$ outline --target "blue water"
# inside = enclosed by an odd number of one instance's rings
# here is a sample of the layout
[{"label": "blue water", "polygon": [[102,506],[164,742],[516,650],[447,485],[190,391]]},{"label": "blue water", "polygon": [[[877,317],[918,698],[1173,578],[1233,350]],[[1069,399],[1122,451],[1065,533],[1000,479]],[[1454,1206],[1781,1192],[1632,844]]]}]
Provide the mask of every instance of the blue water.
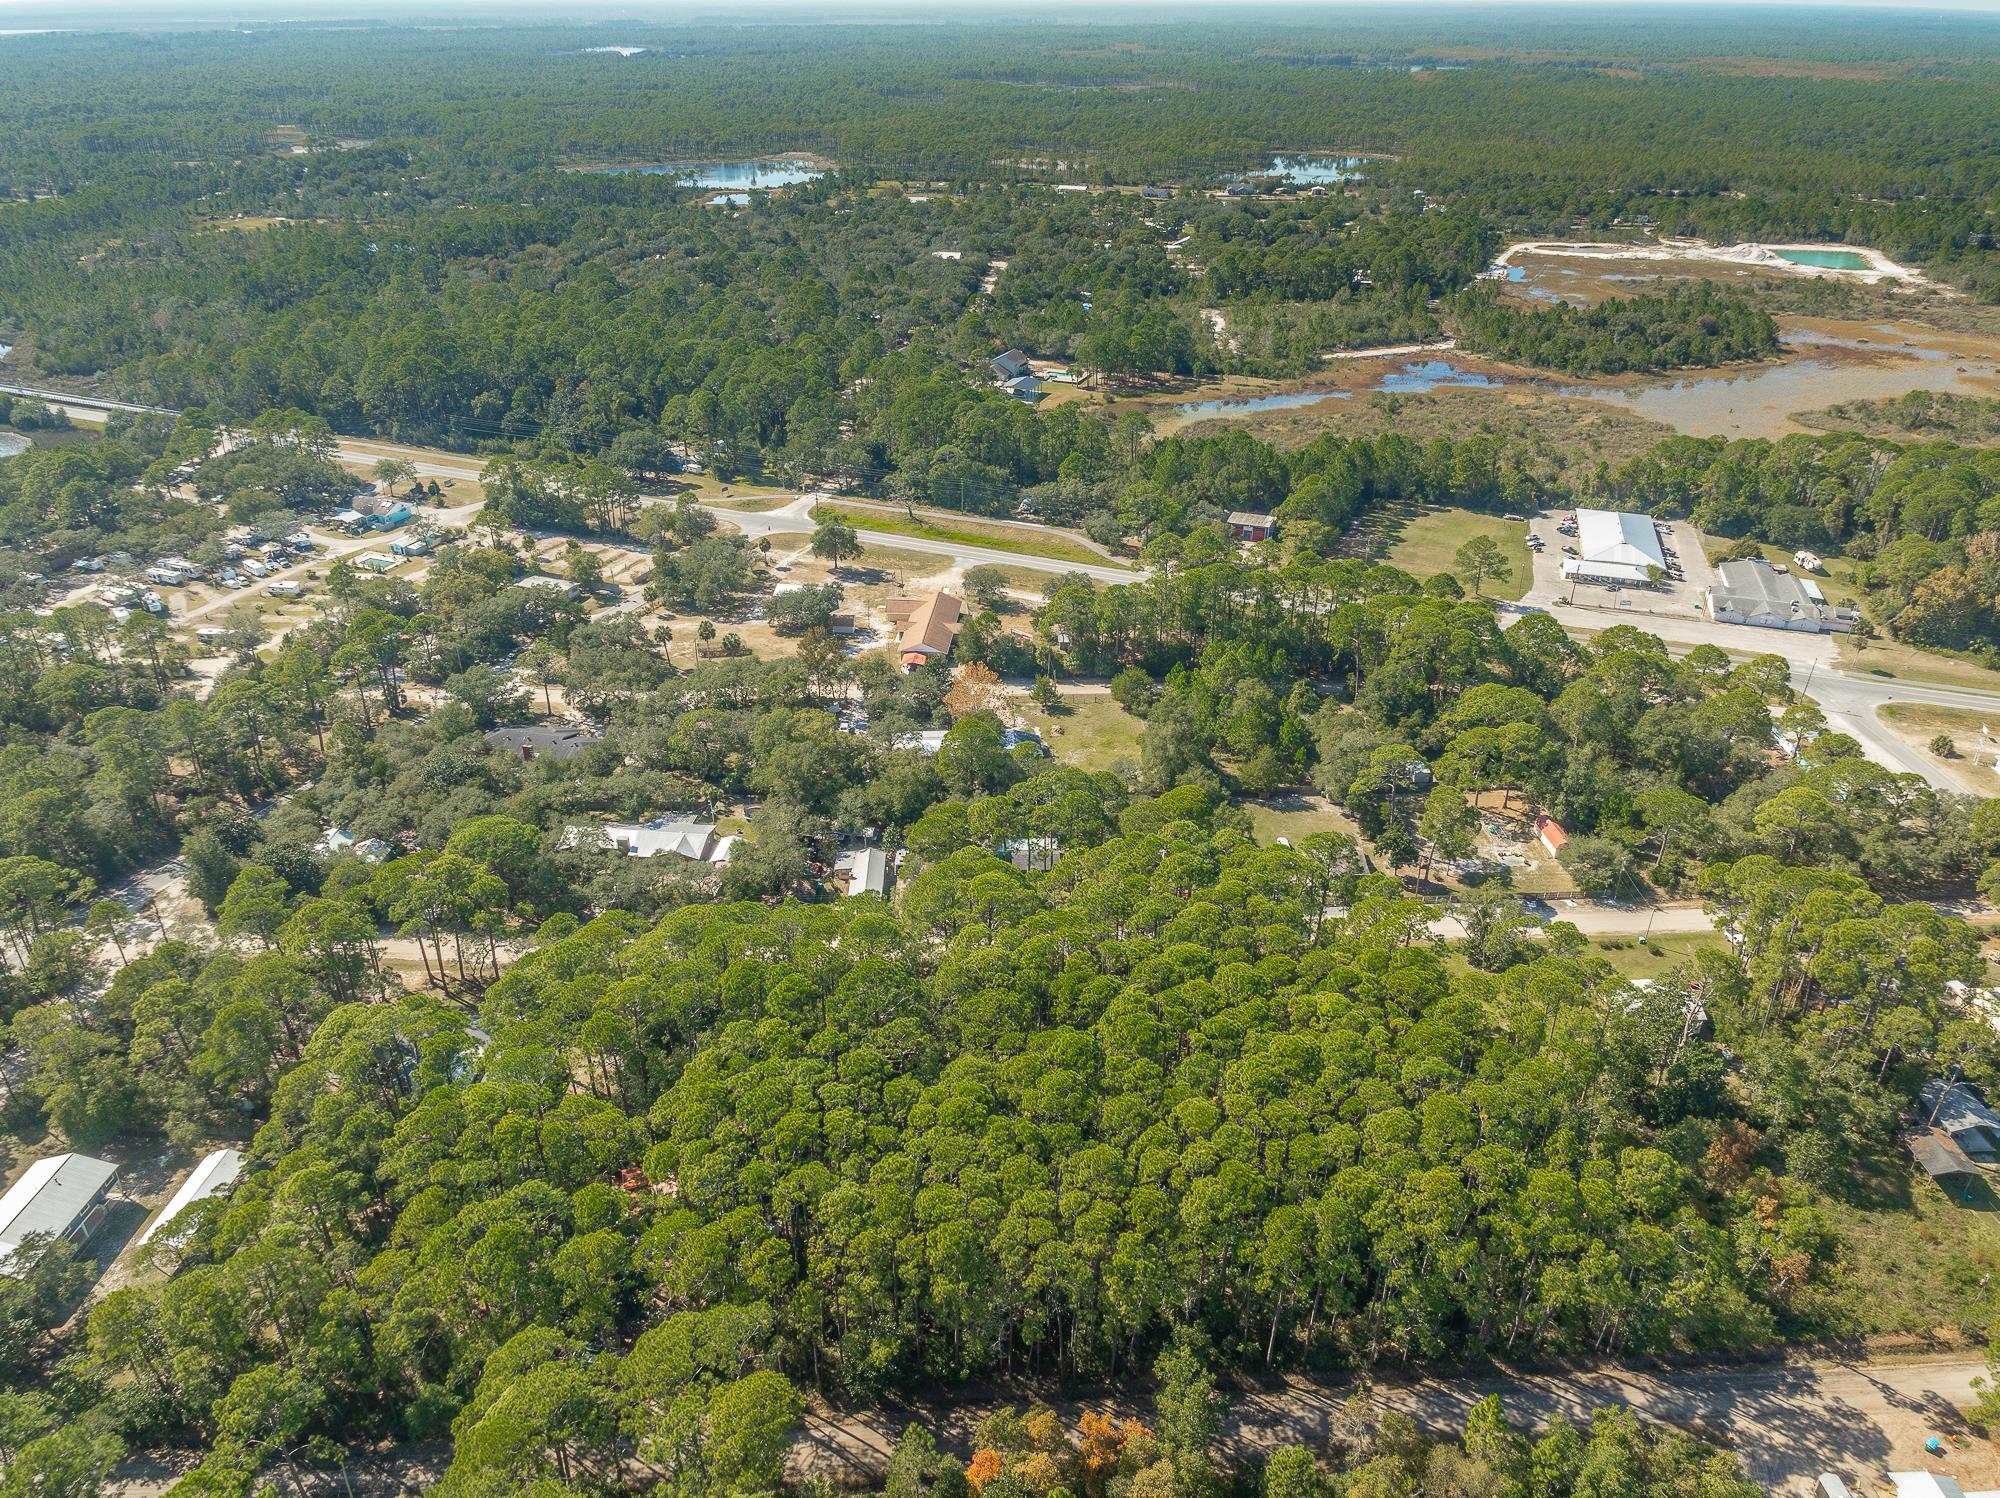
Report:
[{"label": "blue water", "polygon": [[1233,416],[1300,407],[1328,400],[1351,398],[1351,392],[1336,390],[1303,390],[1250,398],[1218,399],[1180,404],[1176,409],[1195,419],[1223,416]]},{"label": "blue water", "polygon": [[1503,382],[1486,374],[1464,369],[1446,360],[1428,360],[1404,365],[1401,370],[1384,376],[1374,389],[1391,393],[1422,393],[1445,387],[1496,388]]},{"label": "blue water", "polygon": [[1278,157],[1273,158],[1269,171],[1302,185],[1330,184],[1358,179],[1366,165],[1366,159],[1361,157]]},{"label": "blue water", "polygon": [[[1445,387],[1496,388],[1504,382],[1494,377],[1462,368],[1445,359],[1406,363],[1398,370],[1386,374],[1371,388],[1371,392],[1414,394]],[[1352,398],[1352,391],[1307,389],[1253,397],[1214,399],[1177,404],[1174,409],[1192,419],[1239,416],[1302,407],[1325,401]]]},{"label": "blue water", "polygon": [[621,166],[602,168],[605,173],[673,176],[693,187],[724,189],[766,189],[792,186],[815,180],[825,175],[823,170],[798,162],[751,161],[693,164],[653,164],[634,167]]},{"label": "blue water", "polygon": [[1772,251],[1780,258],[1805,267],[1858,271],[1870,269],[1870,263],[1865,257],[1853,251],[1835,250],[1782,249]]},{"label": "blue water", "polygon": [[1510,283],[1520,283],[1524,281],[1526,276],[1526,268],[1522,266],[1507,266],[1505,270],[1505,279]]}]

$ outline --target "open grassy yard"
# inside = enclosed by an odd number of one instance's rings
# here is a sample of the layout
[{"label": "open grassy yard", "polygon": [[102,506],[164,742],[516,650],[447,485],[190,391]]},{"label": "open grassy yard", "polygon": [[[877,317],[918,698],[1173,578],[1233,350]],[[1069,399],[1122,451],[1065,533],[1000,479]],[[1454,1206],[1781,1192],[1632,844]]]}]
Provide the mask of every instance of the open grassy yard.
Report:
[{"label": "open grassy yard", "polygon": [[1309,835],[1324,832],[1344,833],[1366,848],[1366,843],[1358,826],[1347,813],[1317,794],[1307,794],[1265,802],[1248,802],[1245,807],[1250,816],[1253,836],[1258,843],[1270,846],[1282,836],[1294,844]]},{"label": "open grassy yard", "polygon": [[[1947,766],[1950,771],[1988,795],[2000,796],[2000,773],[1995,773],[1994,757],[2000,746],[1983,736],[2000,715],[1914,703],[1891,703],[1879,710],[1879,717],[1928,759]],[[1948,760],[1930,751],[1930,741],[1941,734],[1953,738],[1957,754]]]},{"label": "open grassy yard", "polygon": [[883,512],[875,509],[822,503],[811,510],[815,521],[836,517],[858,528],[915,538],[1007,550],[1054,560],[1103,565],[1107,559],[1091,549],[1054,533],[1037,532],[1031,528],[967,520],[945,521]]},{"label": "open grassy yard", "polygon": [[1448,508],[1419,513],[1391,532],[1382,560],[1420,578],[1455,570],[1455,552],[1475,535],[1486,535],[1499,544],[1509,563],[1506,575],[1486,580],[1482,588],[1487,596],[1512,600],[1526,593],[1532,582],[1532,560],[1525,543],[1526,524],[1464,509]]},{"label": "open grassy yard", "polygon": [[1920,1176],[1899,1149],[1872,1159],[1850,1193],[1859,1200],[1820,1203],[1841,1241],[1840,1258],[1832,1281],[1815,1298],[1814,1310],[1829,1332],[1872,1336],[1957,1335],[1970,1339],[1982,1338],[1996,1308],[1995,1287],[1981,1282],[2000,1273],[2000,1200],[1986,1179],[1974,1184],[1965,1203],[1955,1200],[1934,1183]]},{"label": "open grassy yard", "polygon": [[858,573],[870,572],[882,574],[884,578],[899,587],[911,580],[934,576],[952,568],[951,558],[886,546],[865,545],[858,557],[842,563],[845,578],[855,578]]},{"label": "open grassy yard", "polygon": [[1605,959],[1623,977],[1629,979],[1658,979],[1671,973],[1703,951],[1727,952],[1728,944],[1718,933],[1670,933],[1643,940],[1636,937],[1594,937],[1590,943],[1591,954]]},{"label": "open grassy yard", "polygon": [[1065,697],[1066,711],[1052,716],[1025,699],[1020,706],[1025,723],[1043,737],[1053,756],[1064,763],[1091,772],[1116,770],[1120,765],[1137,765],[1144,721],[1132,716],[1109,695]]},{"label": "open grassy yard", "polygon": [[1958,657],[1885,640],[1864,641],[1848,634],[1837,639],[1837,665],[1851,674],[1876,676],[2000,692],[2000,672]]}]

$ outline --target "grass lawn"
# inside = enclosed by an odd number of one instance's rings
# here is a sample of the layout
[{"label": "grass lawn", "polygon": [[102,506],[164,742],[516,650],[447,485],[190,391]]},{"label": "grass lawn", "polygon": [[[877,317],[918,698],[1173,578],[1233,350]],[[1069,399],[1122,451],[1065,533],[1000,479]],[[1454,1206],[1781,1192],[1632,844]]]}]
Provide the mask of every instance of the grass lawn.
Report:
[{"label": "grass lawn", "polygon": [[1106,564],[1106,558],[1084,546],[1055,535],[1036,533],[1025,528],[963,520],[941,521],[892,514],[834,504],[814,505],[811,514],[815,521],[838,517],[858,529],[943,542],[1007,550],[1056,560],[1099,565]]},{"label": "grass lawn", "polygon": [[1994,1294],[1979,1281],[2000,1271],[2000,1202],[1984,1179],[1972,1185],[1968,1205],[1952,1199],[1937,1185],[1917,1175],[1905,1155],[1898,1151],[1872,1159],[1860,1183],[1862,1202],[1824,1200],[1821,1207],[1842,1241],[1834,1282],[1820,1294],[1816,1308],[1829,1331],[1863,1335],[1929,1334],[1948,1328],[1981,1337],[1993,1310]]},{"label": "grass lawn", "polygon": [[1052,716],[1025,699],[1020,706],[1027,725],[1039,733],[1055,758],[1064,763],[1090,772],[1111,771],[1122,763],[1137,764],[1144,721],[1129,714],[1109,695],[1064,698],[1068,711]]},{"label": "grass lawn", "polygon": [[1296,845],[1303,837],[1322,832],[1345,833],[1365,848],[1367,844],[1358,826],[1348,814],[1316,794],[1289,798],[1273,803],[1245,802],[1250,817],[1253,837],[1262,845],[1274,845],[1280,836]]},{"label": "grass lawn", "polygon": [[1630,979],[1658,979],[1672,972],[1703,950],[1728,951],[1728,943],[1716,933],[1670,933],[1642,941],[1636,937],[1611,937],[1593,938],[1590,943],[1591,954],[1605,958],[1622,977]]},{"label": "grass lawn", "polygon": [[[1889,703],[1879,710],[1878,716],[1934,763],[1947,764],[1953,773],[1980,788],[1986,795],[2000,795],[2000,774],[1994,771],[1995,744],[1982,740],[1982,732],[1993,725],[2000,714],[1911,703]],[[1948,761],[1930,751],[1929,741],[1940,733],[1951,736],[1957,745],[1957,755]]]},{"label": "grass lawn", "polygon": [[[850,578],[857,571],[873,571],[889,575],[899,586],[912,579],[932,576],[947,570],[953,565],[950,558],[926,553],[869,544],[864,546],[859,556],[843,563],[843,580]],[[802,542],[809,543],[811,537],[801,537]]]},{"label": "grass lawn", "polygon": [[1507,574],[1485,580],[1485,595],[1512,600],[1521,597],[1532,584],[1532,559],[1524,541],[1528,530],[1524,523],[1462,509],[1449,508],[1420,513],[1392,532],[1382,560],[1419,578],[1455,570],[1455,552],[1475,535],[1486,535],[1499,544],[1508,561]]},{"label": "grass lawn", "polygon": [[1863,641],[1852,635],[1841,635],[1837,641],[1837,665],[1851,674],[1893,678],[2000,692],[2000,673],[1967,659],[1886,640]]}]

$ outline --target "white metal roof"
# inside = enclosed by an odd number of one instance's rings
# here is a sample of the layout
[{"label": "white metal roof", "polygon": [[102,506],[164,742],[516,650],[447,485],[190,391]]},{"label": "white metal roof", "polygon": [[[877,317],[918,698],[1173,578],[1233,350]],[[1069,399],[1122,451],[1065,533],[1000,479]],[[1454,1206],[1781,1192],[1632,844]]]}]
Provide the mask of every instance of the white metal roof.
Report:
[{"label": "white metal roof", "polygon": [[215,1195],[231,1186],[241,1173],[243,1155],[235,1149],[226,1148],[213,1151],[197,1165],[163,1209],[137,1240],[137,1246],[144,1247],[190,1205]]},{"label": "white metal roof", "polygon": [[1589,562],[1614,562],[1642,568],[1649,566],[1664,569],[1665,562],[1654,522],[1649,517],[1628,513],[1579,508],[1577,512],[1577,548],[1582,559]]},{"label": "white metal roof", "polygon": [[118,1173],[116,1164],[83,1154],[66,1153],[34,1162],[0,1200],[0,1273],[9,1272],[16,1248],[30,1235],[60,1236],[69,1232]]},{"label": "white metal roof", "polygon": [[836,871],[848,876],[844,893],[850,896],[870,893],[886,894],[888,878],[888,867],[886,855],[880,848],[866,848],[838,854],[836,861]]}]

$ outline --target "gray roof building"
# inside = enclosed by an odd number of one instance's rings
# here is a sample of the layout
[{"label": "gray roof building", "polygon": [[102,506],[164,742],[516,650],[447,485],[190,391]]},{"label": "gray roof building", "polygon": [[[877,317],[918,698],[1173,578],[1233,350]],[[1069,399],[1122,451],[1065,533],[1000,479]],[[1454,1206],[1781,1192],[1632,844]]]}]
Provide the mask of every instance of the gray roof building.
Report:
[{"label": "gray roof building", "polygon": [[1924,1083],[1920,1091],[1920,1111],[1925,1126],[1949,1137],[1956,1147],[1975,1160],[2000,1161],[2000,1117],[1964,1083],[1947,1084],[1941,1079],[1933,1078]]},{"label": "gray roof building", "polygon": [[1851,611],[1831,608],[1817,585],[1790,572],[1780,572],[1760,558],[1721,563],[1716,569],[1716,581],[1707,591],[1705,601],[1708,615],[1717,621],[1817,633],[1851,631],[1854,616]]},{"label": "gray roof building", "polygon": [[1905,1144],[1917,1164],[1933,1180],[1941,1184],[1966,1181],[1979,1175],[1978,1167],[1946,1134],[1934,1129],[1905,1136]]},{"label": "gray roof building", "polygon": [[22,1243],[31,1237],[83,1243],[102,1219],[104,1199],[120,1170],[117,1164],[71,1152],[34,1162],[0,1200],[0,1275],[15,1277],[27,1270],[29,1262],[16,1262]]},{"label": "gray roof building", "polygon": [[1003,383],[1030,373],[1030,363],[1027,355],[1019,349],[1010,349],[988,361],[997,376]]},{"label": "gray roof building", "polygon": [[564,761],[575,758],[602,738],[595,730],[569,725],[518,725],[495,728],[484,735],[485,742],[493,751],[513,754],[527,762],[544,756]]}]

